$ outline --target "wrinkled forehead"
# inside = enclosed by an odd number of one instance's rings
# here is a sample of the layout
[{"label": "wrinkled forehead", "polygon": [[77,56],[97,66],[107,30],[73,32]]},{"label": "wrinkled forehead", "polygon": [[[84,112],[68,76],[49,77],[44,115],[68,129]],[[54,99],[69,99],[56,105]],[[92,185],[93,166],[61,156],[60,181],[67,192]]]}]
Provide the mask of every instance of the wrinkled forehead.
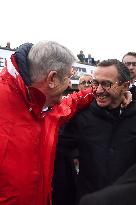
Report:
[{"label": "wrinkled forehead", "polygon": [[101,81],[109,81],[113,82],[118,80],[119,75],[117,69],[114,65],[110,66],[102,67],[100,66],[96,67],[95,72],[94,70],[93,78]]},{"label": "wrinkled forehead", "polygon": [[136,57],[135,56],[127,55],[123,58],[123,62],[136,62]]}]

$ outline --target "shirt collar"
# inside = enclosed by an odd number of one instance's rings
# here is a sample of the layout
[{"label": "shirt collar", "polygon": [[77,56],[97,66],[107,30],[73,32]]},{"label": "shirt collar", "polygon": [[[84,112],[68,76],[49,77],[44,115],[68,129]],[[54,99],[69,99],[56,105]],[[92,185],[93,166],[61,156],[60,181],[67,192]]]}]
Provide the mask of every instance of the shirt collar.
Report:
[{"label": "shirt collar", "polygon": [[136,79],[135,81],[132,85],[132,82],[129,87],[129,88],[133,88],[131,87],[136,86]]}]

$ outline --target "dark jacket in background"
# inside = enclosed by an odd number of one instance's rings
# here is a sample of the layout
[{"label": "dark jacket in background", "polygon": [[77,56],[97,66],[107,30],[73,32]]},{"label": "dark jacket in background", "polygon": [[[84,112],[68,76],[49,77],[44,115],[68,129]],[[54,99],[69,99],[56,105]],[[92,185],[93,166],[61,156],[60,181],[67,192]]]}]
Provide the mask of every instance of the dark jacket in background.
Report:
[{"label": "dark jacket in background", "polygon": [[62,145],[74,149],[72,148],[78,147],[79,151],[80,170],[78,177],[78,200],[85,194],[94,192],[112,184],[128,170],[136,161],[136,103],[134,102],[130,104],[127,108],[121,111],[122,112],[120,115],[120,108],[114,109],[110,111],[104,108],[98,107],[94,99],[94,102],[90,106],[90,107],[78,113],[74,120],[71,121],[66,127],[64,131],[62,141]]},{"label": "dark jacket in background", "polygon": [[136,101],[136,86],[134,85],[129,89],[132,94],[132,100],[135,101]]},{"label": "dark jacket in background", "polygon": [[74,150],[65,149],[65,147],[61,147],[60,145],[61,137],[62,137],[61,132],[63,131],[64,127],[64,125],[60,130],[60,135],[58,139],[58,143],[57,145],[55,161],[54,166],[54,173],[52,186],[53,188],[53,195],[52,193],[53,199],[53,205],[75,205],[76,195],[76,172],[73,159],[77,157],[77,150],[74,149]]},{"label": "dark jacket in background", "polygon": [[136,164],[134,164],[130,169],[126,171],[124,175],[117,180],[113,185],[94,193],[85,195],[81,200],[79,205],[136,205]]}]

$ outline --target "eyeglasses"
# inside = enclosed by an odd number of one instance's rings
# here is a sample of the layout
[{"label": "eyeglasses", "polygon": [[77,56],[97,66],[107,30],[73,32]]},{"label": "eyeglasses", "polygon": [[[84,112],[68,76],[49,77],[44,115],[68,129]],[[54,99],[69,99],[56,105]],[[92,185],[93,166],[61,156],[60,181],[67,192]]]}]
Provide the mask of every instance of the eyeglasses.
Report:
[{"label": "eyeglasses", "polygon": [[78,84],[80,84],[84,85],[88,84],[88,85],[92,84],[92,81],[83,81]]},{"label": "eyeglasses", "polygon": [[124,64],[127,66],[133,65],[131,66],[136,66],[136,62],[126,62]]},{"label": "eyeglasses", "polygon": [[98,81],[94,79],[92,82],[92,87],[94,88],[98,88],[98,87],[100,84],[102,88],[106,90],[106,89],[110,89],[113,85],[118,83],[118,84],[122,82],[117,83],[119,82],[117,82],[113,83],[109,81],[104,81],[98,82]]}]

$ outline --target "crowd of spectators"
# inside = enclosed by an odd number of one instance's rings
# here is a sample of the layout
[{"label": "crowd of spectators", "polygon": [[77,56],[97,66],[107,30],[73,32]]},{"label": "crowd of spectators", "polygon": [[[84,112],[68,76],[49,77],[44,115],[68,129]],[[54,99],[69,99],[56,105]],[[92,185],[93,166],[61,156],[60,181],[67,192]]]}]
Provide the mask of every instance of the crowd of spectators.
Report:
[{"label": "crowd of spectators", "polygon": [[[95,60],[94,57],[93,58],[91,54],[86,55],[88,56],[86,57],[85,55],[83,51],[84,50],[80,50],[79,54],[77,54],[78,59],[78,63],[80,63],[88,65],[95,66],[99,63],[99,60]],[[10,50],[15,50],[18,48],[11,48],[11,44],[12,43],[8,42],[7,41],[6,46],[1,46],[0,44],[0,48]]]},{"label": "crowd of spectators", "polygon": [[88,64],[86,65],[96,66],[99,62],[99,60],[95,60],[91,55],[92,54],[88,54],[88,55],[86,58],[85,55],[82,50],[81,50],[79,54],[77,54],[77,55],[79,62],[79,63]]},{"label": "crowd of spectators", "polygon": [[16,49],[19,47],[13,48],[11,48],[11,44],[12,43],[8,42],[7,41],[6,46],[1,46],[0,44],[0,48],[7,50],[16,51]]}]

